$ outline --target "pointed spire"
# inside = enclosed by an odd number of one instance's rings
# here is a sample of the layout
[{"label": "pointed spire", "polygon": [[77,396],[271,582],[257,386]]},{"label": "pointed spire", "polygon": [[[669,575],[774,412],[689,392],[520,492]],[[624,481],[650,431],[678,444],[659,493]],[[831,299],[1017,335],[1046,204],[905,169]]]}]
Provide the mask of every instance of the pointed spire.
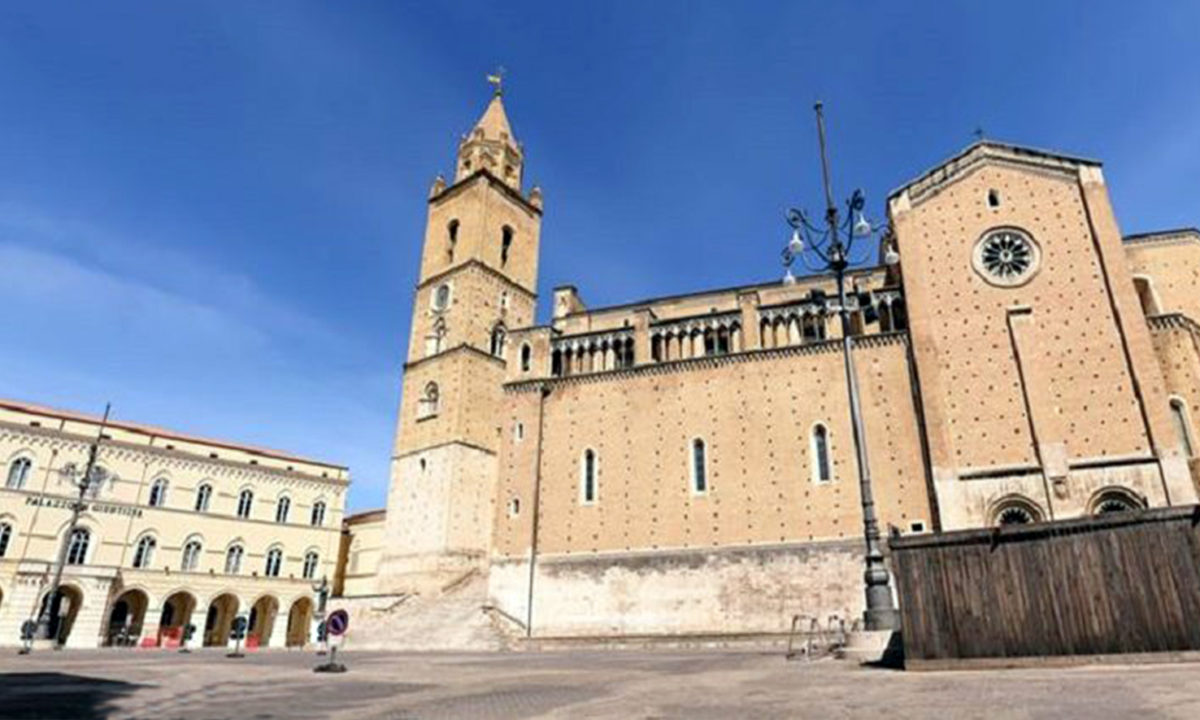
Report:
[{"label": "pointed spire", "polygon": [[485,111],[475,126],[475,131],[482,130],[484,138],[491,140],[506,140],[511,143],[516,144],[505,110],[501,94],[494,94]]},{"label": "pointed spire", "polygon": [[512,131],[502,99],[501,74],[487,78],[495,85],[495,90],[483,114],[470,132],[463,139],[459,148],[455,184],[480,171],[485,170],[519,192],[523,170],[523,152]]}]

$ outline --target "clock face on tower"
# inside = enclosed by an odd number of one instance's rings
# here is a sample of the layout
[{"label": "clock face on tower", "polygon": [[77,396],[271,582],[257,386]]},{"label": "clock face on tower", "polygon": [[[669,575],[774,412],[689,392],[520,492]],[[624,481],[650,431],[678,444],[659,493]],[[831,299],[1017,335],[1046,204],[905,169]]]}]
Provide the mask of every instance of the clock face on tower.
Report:
[{"label": "clock face on tower", "polygon": [[975,270],[983,279],[992,284],[1003,287],[1014,287],[1022,285],[1029,281],[1038,270],[1040,263],[1040,249],[1028,234],[1018,228],[1000,228],[987,231],[976,244],[973,255],[973,265]]}]

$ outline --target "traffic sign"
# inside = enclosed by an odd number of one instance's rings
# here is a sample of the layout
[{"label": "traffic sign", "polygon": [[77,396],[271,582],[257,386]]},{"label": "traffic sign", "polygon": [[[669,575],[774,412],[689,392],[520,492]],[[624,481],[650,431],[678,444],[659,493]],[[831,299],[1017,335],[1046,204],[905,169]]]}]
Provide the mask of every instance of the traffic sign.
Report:
[{"label": "traffic sign", "polygon": [[326,630],[329,635],[334,636],[341,636],[347,631],[349,622],[349,616],[347,611],[343,609],[339,609],[330,614],[326,622]]}]

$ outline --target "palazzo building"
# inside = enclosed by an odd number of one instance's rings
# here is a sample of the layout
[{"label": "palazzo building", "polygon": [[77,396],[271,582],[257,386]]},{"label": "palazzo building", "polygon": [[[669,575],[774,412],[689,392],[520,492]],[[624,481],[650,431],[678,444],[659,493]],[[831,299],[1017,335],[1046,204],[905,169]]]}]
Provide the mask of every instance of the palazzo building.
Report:
[{"label": "palazzo building", "polygon": [[[0,459],[3,484],[0,488],[0,645],[19,645],[21,624],[36,617],[47,598],[60,549],[66,547],[59,613],[51,629],[66,647],[83,648],[114,645],[178,647],[188,623],[197,628],[189,644],[226,646],[234,617],[242,615],[249,621],[249,644],[267,647],[300,646],[314,639],[315,583],[325,576],[333,584],[348,475],[345,467],[271,450],[207,439],[146,425],[110,420],[102,431],[99,417],[0,399]],[[72,506],[79,494],[75,483],[87,461],[89,445],[100,436],[97,458],[104,482],[89,486],[75,531],[68,535]]]},{"label": "palazzo building", "polygon": [[[832,277],[771,281],[591,309],[576,286],[555,288],[547,324],[536,322],[542,192],[522,186],[525,158],[498,94],[459,146],[452,182],[439,176],[432,186],[403,380],[386,517],[368,516],[348,532],[372,532],[374,577],[358,577],[348,593],[438,596],[472,584],[501,621],[535,637],[782,632],[794,614],[856,618],[864,607],[862,518]],[[883,528],[919,533],[1196,503],[1199,472],[1191,419],[1200,409],[1200,232],[1185,230],[1122,237],[1098,161],[982,140],[901,186],[887,198],[890,231],[880,248],[897,251],[899,263],[853,270],[853,343],[875,499]]]}]

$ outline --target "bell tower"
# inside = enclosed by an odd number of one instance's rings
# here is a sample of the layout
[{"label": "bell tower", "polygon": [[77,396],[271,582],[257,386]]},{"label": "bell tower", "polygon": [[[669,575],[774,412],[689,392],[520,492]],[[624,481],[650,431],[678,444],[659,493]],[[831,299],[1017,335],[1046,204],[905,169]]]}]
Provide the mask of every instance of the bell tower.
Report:
[{"label": "bell tower", "polygon": [[499,85],[478,122],[460,141],[452,185],[439,175],[431,187],[419,279],[416,289],[391,468],[384,551],[378,578],[380,592],[432,591],[487,563],[496,483],[500,407],[506,363],[516,355],[507,339],[508,328],[534,325],[542,197],[538,187],[523,195],[524,152],[511,130]]}]

